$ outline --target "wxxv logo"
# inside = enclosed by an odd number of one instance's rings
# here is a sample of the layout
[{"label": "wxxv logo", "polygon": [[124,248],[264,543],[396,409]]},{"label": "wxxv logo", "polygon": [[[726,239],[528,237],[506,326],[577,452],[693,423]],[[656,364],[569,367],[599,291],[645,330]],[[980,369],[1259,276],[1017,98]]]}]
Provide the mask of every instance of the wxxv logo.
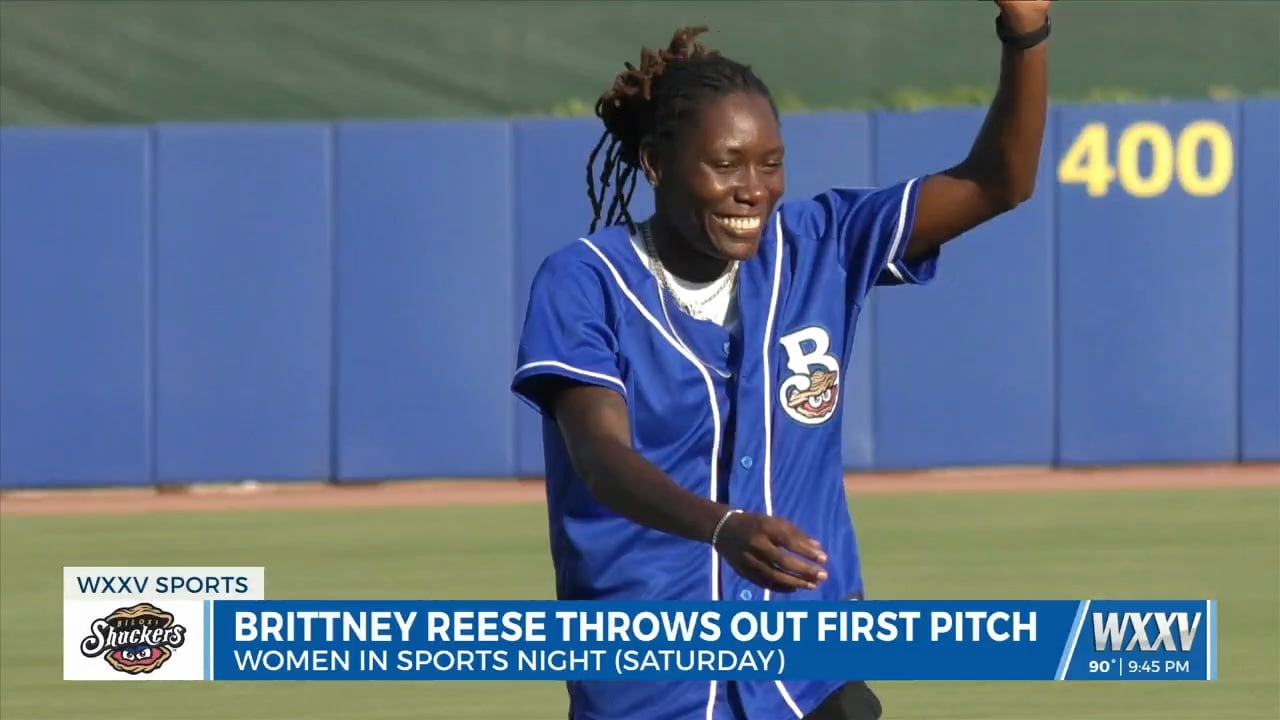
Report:
[{"label": "wxxv logo", "polygon": [[150,673],[160,668],[171,658],[175,649],[182,646],[186,637],[186,628],[176,623],[173,615],[146,602],[131,607],[117,609],[106,617],[94,620],[91,625],[91,634],[82,640],[79,651],[86,657],[93,658],[101,655],[110,666],[120,672],[130,674]]},{"label": "wxxv logo", "polygon": [[[1202,612],[1191,613],[1183,611],[1179,612],[1092,612],[1094,641],[1096,651],[1131,651],[1136,649],[1141,652],[1176,651],[1187,652],[1191,650],[1201,622]],[[1153,639],[1151,632],[1154,626],[1155,635]]]}]

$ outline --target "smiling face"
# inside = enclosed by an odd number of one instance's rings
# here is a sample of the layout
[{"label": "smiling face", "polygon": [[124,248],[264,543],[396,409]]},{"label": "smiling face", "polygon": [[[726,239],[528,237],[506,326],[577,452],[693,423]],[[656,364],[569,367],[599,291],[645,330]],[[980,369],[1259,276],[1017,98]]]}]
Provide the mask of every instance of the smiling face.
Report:
[{"label": "smiling face", "polygon": [[648,177],[658,183],[654,199],[663,224],[690,245],[689,251],[720,260],[748,260],[756,254],[769,216],[785,191],[784,150],[778,119],[768,99],[758,93],[738,92],[713,98],[700,108],[693,124],[676,135],[670,148],[647,147],[642,155]]}]

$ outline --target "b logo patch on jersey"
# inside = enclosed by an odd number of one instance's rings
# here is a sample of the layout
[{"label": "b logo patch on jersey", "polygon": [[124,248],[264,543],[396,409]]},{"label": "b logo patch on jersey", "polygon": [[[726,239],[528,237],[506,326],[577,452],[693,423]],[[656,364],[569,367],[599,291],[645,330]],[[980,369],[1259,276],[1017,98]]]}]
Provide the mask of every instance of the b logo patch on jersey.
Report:
[{"label": "b logo patch on jersey", "polygon": [[786,367],[791,374],[780,384],[779,399],[782,408],[787,415],[798,422],[808,425],[817,425],[827,421],[834,415],[838,402],[840,387],[839,365],[830,352],[830,339],[828,333],[820,327],[810,326],[781,337],[780,342],[787,357]]}]

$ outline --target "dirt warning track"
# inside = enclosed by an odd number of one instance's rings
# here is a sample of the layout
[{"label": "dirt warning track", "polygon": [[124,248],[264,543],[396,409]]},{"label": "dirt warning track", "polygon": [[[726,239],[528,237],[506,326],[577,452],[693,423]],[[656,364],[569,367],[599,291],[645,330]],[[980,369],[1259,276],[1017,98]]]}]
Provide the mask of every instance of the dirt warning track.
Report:
[{"label": "dirt warning track", "polygon": [[[541,480],[464,480],[438,479],[349,484],[305,483],[258,484],[253,483],[167,488],[13,491],[0,496],[0,515],[63,515],[311,509],[391,508],[544,503],[544,488]],[[944,470],[895,473],[854,473],[846,476],[846,488],[853,494],[1147,490],[1211,488],[1280,488],[1280,464],[1086,469],[1013,468],[1009,469]]]}]

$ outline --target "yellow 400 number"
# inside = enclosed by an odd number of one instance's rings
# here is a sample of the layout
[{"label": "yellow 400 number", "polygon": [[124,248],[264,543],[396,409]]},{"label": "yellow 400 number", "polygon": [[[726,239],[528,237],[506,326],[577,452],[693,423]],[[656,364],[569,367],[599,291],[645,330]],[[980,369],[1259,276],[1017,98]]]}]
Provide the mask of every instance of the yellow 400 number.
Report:
[{"label": "yellow 400 number", "polygon": [[[1218,195],[1230,184],[1234,170],[1234,153],[1231,135],[1223,125],[1215,121],[1201,120],[1190,123],[1174,141],[1166,127],[1160,124],[1146,121],[1133,123],[1123,129],[1116,144],[1114,166],[1110,157],[1110,139],[1107,125],[1100,122],[1086,123],[1058,164],[1058,181],[1065,184],[1082,184],[1090,197],[1104,197],[1116,179],[1127,193],[1140,198],[1150,198],[1164,194],[1170,187],[1175,176],[1184,191],[1193,197],[1210,197]],[[1209,154],[1208,166],[1203,173],[1197,158],[1202,145],[1208,146]],[[1145,173],[1138,160],[1144,145],[1150,150],[1151,164]]]}]

